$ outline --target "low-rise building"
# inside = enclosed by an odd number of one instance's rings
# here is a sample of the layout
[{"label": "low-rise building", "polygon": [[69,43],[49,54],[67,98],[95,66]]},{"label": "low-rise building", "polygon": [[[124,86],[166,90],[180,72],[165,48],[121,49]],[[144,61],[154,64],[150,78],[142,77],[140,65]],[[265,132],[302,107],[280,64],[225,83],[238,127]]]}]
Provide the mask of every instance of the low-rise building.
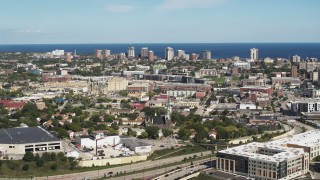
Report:
[{"label": "low-rise building", "polygon": [[37,127],[14,128],[4,129],[0,129],[0,157],[2,158],[6,157],[9,159],[22,159],[26,152],[38,153],[40,154],[44,152],[58,152],[62,151],[62,147],[61,140],[56,137],[50,133],[46,130],[39,126]]}]

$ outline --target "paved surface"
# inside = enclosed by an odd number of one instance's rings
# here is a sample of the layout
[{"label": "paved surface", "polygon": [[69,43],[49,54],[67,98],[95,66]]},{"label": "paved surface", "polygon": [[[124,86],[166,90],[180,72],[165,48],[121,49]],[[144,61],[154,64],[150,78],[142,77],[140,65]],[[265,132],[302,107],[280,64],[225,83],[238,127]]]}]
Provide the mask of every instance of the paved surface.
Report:
[{"label": "paved surface", "polygon": [[169,172],[154,179],[161,180],[175,180],[175,179],[183,177],[188,175],[202,170],[208,168],[208,166],[206,165],[199,165],[195,166],[190,166],[184,167],[180,169]]},{"label": "paved surface", "polygon": [[[171,171],[175,170],[179,167],[182,167],[182,169],[189,169],[190,171],[189,165],[190,167],[190,162],[182,164],[159,169],[157,169],[141,173],[119,177],[110,178],[110,179],[115,180],[129,180],[139,178],[146,179],[150,179],[158,175],[164,174],[165,175],[169,173]],[[196,165],[210,160],[210,158],[208,158],[208,159],[196,161],[194,163],[195,167],[198,166],[202,168],[206,168],[208,166],[200,165]],[[158,179],[168,180],[172,180],[174,176],[175,175],[170,175],[168,176],[162,176]],[[184,175],[184,172],[182,171],[181,170],[182,174],[180,175]]]},{"label": "paved surface", "polygon": [[205,152],[197,153],[186,155],[180,156],[164,159],[153,161],[149,161],[128,165],[117,167],[98,170],[79,173],[67,174],[55,176],[43,177],[38,177],[34,179],[49,180],[58,180],[56,179],[65,180],[72,180],[77,179],[79,180],[84,178],[85,177],[91,179],[97,179],[99,176],[100,178],[104,177],[104,173],[105,174],[107,175],[111,173],[113,174],[120,173],[125,171],[126,173],[131,172],[138,171],[146,169],[153,168],[164,165],[177,162],[181,162],[185,157],[187,158],[195,156],[193,155],[201,156],[201,153],[205,156],[207,155],[211,155],[213,153],[210,151],[205,151]]}]

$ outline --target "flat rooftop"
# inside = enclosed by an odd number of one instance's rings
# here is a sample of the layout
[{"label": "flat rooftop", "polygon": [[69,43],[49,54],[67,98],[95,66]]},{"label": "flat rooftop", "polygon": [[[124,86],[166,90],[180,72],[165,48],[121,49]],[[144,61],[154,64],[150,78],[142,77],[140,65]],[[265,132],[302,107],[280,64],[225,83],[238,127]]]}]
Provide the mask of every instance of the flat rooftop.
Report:
[{"label": "flat rooftop", "polygon": [[37,127],[15,128],[4,129],[0,129],[0,144],[21,144],[36,143],[43,142],[60,141],[60,139],[59,139],[50,133],[46,130],[39,126]]},{"label": "flat rooftop", "polygon": [[[275,163],[283,161],[298,156],[296,155],[300,155],[304,154],[304,150],[301,148],[290,148],[284,147],[277,145],[269,145],[266,143],[262,143],[255,142],[235,147],[220,151],[218,152],[221,153],[230,154],[240,156],[247,157],[250,159],[258,160],[268,162],[273,162]],[[262,149],[275,151],[279,153],[277,153],[273,155],[267,155],[256,152],[260,150],[258,149]]]},{"label": "flat rooftop", "polygon": [[145,146],[149,146],[151,145],[139,139],[135,138],[121,138],[120,142],[126,145],[127,146],[129,145],[135,147]]},{"label": "flat rooftop", "polygon": [[288,137],[273,141],[266,143],[269,145],[281,145],[290,144],[294,144],[302,146],[311,147],[320,145],[320,130],[316,130],[318,129],[310,131],[309,131],[295,135],[291,136],[293,137]]}]

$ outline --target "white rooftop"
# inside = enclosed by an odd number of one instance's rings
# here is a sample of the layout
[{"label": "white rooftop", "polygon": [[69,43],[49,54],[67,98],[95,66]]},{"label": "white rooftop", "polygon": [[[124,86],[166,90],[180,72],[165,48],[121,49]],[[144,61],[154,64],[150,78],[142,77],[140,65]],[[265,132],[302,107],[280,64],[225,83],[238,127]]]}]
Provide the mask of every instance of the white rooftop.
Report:
[{"label": "white rooftop", "polygon": [[309,131],[295,135],[294,135],[291,137],[284,138],[266,143],[266,144],[271,145],[276,145],[291,144],[295,144],[297,145],[311,147],[320,145],[320,130],[311,130],[313,131]]},{"label": "white rooftop", "polygon": [[[250,159],[258,160],[262,161],[271,162],[275,162],[275,163],[290,159],[297,156],[298,155],[300,155],[304,154],[304,150],[301,148],[292,148],[284,147],[277,145],[270,145],[266,143],[262,143],[255,142],[235,147],[220,151],[218,152],[223,153],[235,155],[247,157]],[[266,149],[274,151],[275,151],[279,152],[273,155],[269,155],[259,154],[257,151],[260,149]]]}]

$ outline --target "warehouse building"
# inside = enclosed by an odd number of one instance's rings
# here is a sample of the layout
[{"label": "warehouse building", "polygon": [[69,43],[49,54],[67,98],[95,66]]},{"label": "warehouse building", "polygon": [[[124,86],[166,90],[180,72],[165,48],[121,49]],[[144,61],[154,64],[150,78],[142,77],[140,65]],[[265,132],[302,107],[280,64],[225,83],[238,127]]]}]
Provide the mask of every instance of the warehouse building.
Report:
[{"label": "warehouse building", "polygon": [[37,127],[14,128],[4,129],[0,130],[0,159],[6,158],[11,159],[21,159],[27,151],[40,154],[44,152],[58,152],[62,151],[62,147],[61,140],[56,137],[44,129],[39,126]]}]

